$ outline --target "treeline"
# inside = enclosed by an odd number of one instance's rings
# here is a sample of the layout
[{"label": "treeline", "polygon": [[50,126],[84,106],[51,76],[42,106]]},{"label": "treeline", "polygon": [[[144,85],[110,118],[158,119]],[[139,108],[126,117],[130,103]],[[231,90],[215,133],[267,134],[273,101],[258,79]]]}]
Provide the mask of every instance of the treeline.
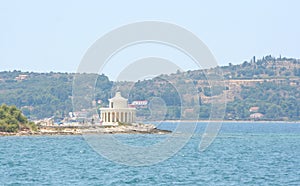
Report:
[{"label": "treeline", "polygon": [[245,79],[266,78],[273,77],[277,78],[282,77],[300,77],[299,59],[290,58],[282,57],[281,56],[277,58],[273,57],[269,55],[264,57],[261,59],[257,59],[256,61],[255,55],[251,60],[247,61],[244,61],[242,64],[238,65],[232,65],[230,62],[228,66],[225,66],[221,67],[222,70],[224,74],[224,78],[227,79]]}]

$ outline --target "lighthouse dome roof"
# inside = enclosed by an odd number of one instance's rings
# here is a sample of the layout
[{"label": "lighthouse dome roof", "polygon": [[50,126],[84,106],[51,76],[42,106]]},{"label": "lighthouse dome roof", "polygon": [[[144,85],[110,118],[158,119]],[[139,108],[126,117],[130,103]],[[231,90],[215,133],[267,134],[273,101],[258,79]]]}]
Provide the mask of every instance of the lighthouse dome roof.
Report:
[{"label": "lighthouse dome roof", "polygon": [[113,101],[122,100],[127,101],[127,99],[123,97],[122,98],[121,92],[116,92],[115,96],[112,98],[108,100]]}]

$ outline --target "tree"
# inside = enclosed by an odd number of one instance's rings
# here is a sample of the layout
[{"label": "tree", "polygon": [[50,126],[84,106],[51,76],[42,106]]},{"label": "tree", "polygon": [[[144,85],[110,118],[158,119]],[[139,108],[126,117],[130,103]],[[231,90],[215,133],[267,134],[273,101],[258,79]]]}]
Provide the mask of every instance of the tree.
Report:
[{"label": "tree", "polygon": [[17,132],[20,128],[24,128],[32,130],[36,130],[37,129],[34,123],[33,122],[29,122],[26,117],[22,114],[21,110],[17,109],[17,107],[15,106],[7,106],[6,104],[2,104],[0,107],[0,132]]},{"label": "tree", "polygon": [[282,110],[280,106],[273,104],[267,109],[265,117],[271,119],[278,118],[282,117]]}]

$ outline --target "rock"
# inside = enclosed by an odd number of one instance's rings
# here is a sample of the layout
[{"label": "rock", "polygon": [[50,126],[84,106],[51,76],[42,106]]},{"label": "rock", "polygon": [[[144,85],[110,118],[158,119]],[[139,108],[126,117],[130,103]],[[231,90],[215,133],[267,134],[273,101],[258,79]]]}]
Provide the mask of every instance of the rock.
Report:
[{"label": "rock", "polygon": [[164,134],[171,133],[171,131],[157,129],[155,126],[156,125],[148,124],[132,123],[134,124],[128,124],[116,126],[106,126],[108,127],[100,126],[81,126],[73,127],[61,126],[41,127],[38,132],[28,131],[30,130],[25,131],[21,131],[17,133],[10,133],[0,132],[0,136],[13,135],[19,136],[38,135],[71,135],[92,134],[120,134],[118,133],[127,134]]}]

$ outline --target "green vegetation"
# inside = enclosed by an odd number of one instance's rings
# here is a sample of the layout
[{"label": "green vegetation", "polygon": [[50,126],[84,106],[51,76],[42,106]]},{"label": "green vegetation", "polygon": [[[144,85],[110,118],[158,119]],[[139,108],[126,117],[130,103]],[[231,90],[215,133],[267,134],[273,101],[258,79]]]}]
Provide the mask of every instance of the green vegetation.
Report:
[{"label": "green vegetation", "polygon": [[[72,88],[73,80],[76,74],[72,73],[71,74],[65,73],[39,73],[15,71],[11,72],[5,71],[0,73],[0,104],[16,105],[30,119],[38,119],[54,117],[57,118],[62,118],[72,111]],[[110,96],[110,88],[112,87],[112,83],[105,75],[99,75],[96,91],[96,99],[100,99],[106,101],[103,103],[107,103],[107,100]],[[21,74],[27,77],[22,80],[16,80]]]},{"label": "green vegetation", "polygon": [[37,126],[32,122],[29,122],[25,116],[22,113],[16,106],[8,106],[4,104],[3,103],[0,107],[0,132],[16,132],[20,130],[28,130],[35,131],[37,130]]},{"label": "green vegetation", "polygon": [[[217,97],[226,93],[228,98],[225,119],[242,120],[250,120],[250,115],[254,113],[249,110],[252,107],[259,107],[258,113],[263,114],[262,120],[300,120],[299,112],[300,108],[300,60],[282,57],[276,58],[269,55],[259,59],[253,58],[238,65],[231,65],[201,70],[182,72],[178,71],[169,75],[162,75],[155,78],[136,82],[111,82],[106,75],[65,73],[39,73],[15,71],[9,72],[0,72],[0,104],[16,105],[29,119],[56,118],[62,118],[66,116],[73,110],[72,103],[72,98],[77,95],[72,95],[73,78],[78,78],[85,77],[79,80],[80,87],[79,92],[84,93],[89,92],[86,90],[91,88],[95,91],[86,95],[88,99],[92,98],[97,102],[96,106],[107,106],[107,101],[114,93],[117,89],[121,91],[123,96],[128,97],[129,103],[135,100],[147,100],[150,102],[158,98],[162,100],[160,104],[161,108],[168,108],[161,113],[157,112],[154,117],[163,115],[165,119],[189,119],[195,111],[202,120],[210,118],[211,100],[219,100]],[[137,115],[143,119],[153,118],[153,113],[148,106],[137,109]],[[220,76],[224,78],[225,84],[221,82],[216,82],[212,86],[207,79],[213,79]],[[93,104],[84,102],[74,103],[79,108],[85,108],[91,106],[81,104]],[[195,105],[200,107],[200,109],[192,109]],[[95,82],[90,80],[98,80]]]},{"label": "green vegetation", "polygon": [[286,83],[279,84],[272,82],[264,82],[262,83],[257,83],[255,86],[243,87],[241,93],[241,97],[235,100],[227,105],[227,115],[229,112],[232,118],[244,119],[248,119],[250,114],[249,108],[255,106],[259,107],[259,113],[265,114],[263,119],[268,120],[300,120],[300,114],[299,116],[300,108],[300,101],[299,103],[300,94],[298,86],[291,86]]}]

